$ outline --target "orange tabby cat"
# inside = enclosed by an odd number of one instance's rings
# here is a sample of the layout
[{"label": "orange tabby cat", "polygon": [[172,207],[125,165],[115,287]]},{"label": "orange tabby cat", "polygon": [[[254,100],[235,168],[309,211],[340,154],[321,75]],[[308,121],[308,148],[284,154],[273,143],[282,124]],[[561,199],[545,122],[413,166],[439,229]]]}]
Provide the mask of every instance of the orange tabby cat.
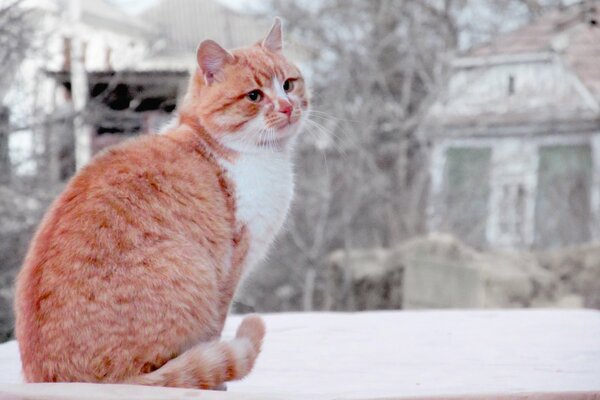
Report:
[{"label": "orange tabby cat", "polygon": [[246,316],[231,342],[218,342],[233,295],[242,274],[263,257],[286,216],[293,190],[291,151],[309,103],[300,71],[283,56],[281,25],[278,19],[262,43],[229,52],[211,40],[202,42],[197,52],[198,68],[190,81],[188,92],[179,108],[178,123],[162,135],[149,135],[130,140],[99,155],[75,176],[48,211],[33,241],[16,285],[16,328],[25,379],[29,382],[73,381],[123,383],[214,389],[227,380],[240,379],[249,373],[259,353],[266,328],[258,316]]}]

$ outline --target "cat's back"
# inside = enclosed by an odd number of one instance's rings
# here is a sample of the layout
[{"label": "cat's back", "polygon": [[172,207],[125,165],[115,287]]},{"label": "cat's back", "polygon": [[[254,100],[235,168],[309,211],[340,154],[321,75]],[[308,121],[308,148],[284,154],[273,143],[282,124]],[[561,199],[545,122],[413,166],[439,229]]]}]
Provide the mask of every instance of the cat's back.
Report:
[{"label": "cat's back", "polygon": [[136,227],[136,217],[143,216],[146,222],[153,221],[168,226],[168,221],[161,218],[159,214],[171,213],[183,217],[182,212],[191,205],[217,208],[224,205],[220,191],[219,173],[214,164],[197,152],[192,144],[164,135],[145,135],[124,142],[101,153],[71,179],[64,190],[47,212],[33,241],[33,247],[42,247],[55,236],[68,234],[67,224],[75,224],[78,228],[73,232],[79,235],[89,231],[97,233],[95,229]]},{"label": "cat's back", "polygon": [[[219,208],[225,206],[219,194],[218,172],[215,167],[185,142],[161,135],[145,135],[124,142],[101,153],[71,179],[64,190],[48,210],[39,227],[25,262],[26,267],[40,253],[45,253],[48,259],[53,249],[68,252],[68,243],[80,245],[86,243],[96,248],[108,246],[110,242],[102,243],[101,239],[113,239],[116,248],[111,250],[125,251],[134,244],[127,241],[132,232],[148,230],[154,225],[163,231],[177,228],[188,213],[202,215],[205,208]],[[189,212],[190,206],[200,206],[199,212]],[[102,238],[101,232],[110,233],[111,237]]]},{"label": "cat's back", "polygon": [[[56,363],[62,352],[76,347],[88,349],[90,356],[105,357],[106,349],[128,343],[133,353],[140,334],[155,337],[173,326],[173,320],[149,322],[146,317],[157,311],[168,297],[176,304],[195,304],[201,308],[211,290],[214,279],[197,267],[197,263],[212,265],[216,259],[226,257],[232,233],[230,222],[232,217],[216,166],[200,154],[187,141],[167,136],[150,135],[125,142],[97,156],[73,178],[48,211],[38,229],[17,280],[15,301],[16,333],[21,349],[25,374],[28,380],[51,380],[52,372],[39,363]],[[202,322],[203,315],[178,316],[174,309],[172,318],[185,318]],[[97,366],[87,366],[97,371],[105,369],[100,358]],[[188,334],[201,327],[190,324]]]}]

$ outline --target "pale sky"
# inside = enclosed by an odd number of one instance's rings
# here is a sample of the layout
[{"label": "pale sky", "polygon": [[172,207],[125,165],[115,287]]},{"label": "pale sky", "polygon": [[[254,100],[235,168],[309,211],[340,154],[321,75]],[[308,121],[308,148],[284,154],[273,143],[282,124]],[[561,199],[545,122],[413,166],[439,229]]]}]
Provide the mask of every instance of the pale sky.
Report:
[{"label": "pale sky", "polygon": [[[133,14],[136,14],[154,5],[161,0],[109,0],[110,2],[119,6],[126,11]],[[252,3],[256,4],[256,0],[253,1],[249,0],[216,0],[218,1],[231,7],[231,8],[238,9],[248,6]]]}]

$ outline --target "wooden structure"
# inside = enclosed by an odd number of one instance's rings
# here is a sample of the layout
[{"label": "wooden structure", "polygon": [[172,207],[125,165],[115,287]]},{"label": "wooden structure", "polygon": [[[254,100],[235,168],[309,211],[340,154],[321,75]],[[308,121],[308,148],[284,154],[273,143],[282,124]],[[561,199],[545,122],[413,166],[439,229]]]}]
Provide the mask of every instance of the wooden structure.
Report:
[{"label": "wooden structure", "polygon": [[18,89],[33,94],[31,101],[34,106],[33,113],[42,120],[31,128],[31,135],[43,145],[34,150],[46,152],[51,166],[48,170],[48,180],[52,182],[68,178],[74,171],[73,165],[80,167],[96,152],[131,135],[158,131],[170,118],[178,99],[184,93],[189,75],[196,68],[195,51],[200,40],[214,38],[227,47],[238,47],[258,39],[268,31],[270,21],[264,18],[236,12],[215,0],[165,0],[157,2],[140,16],[129,15],[107,0],[52,0],[34,4],[44,25],[48,27],[47,54],[33,53],[24,63],[25,82],[28,87]]},{"label": "wooden structure", "polygon": [[[122,70],[120,71],[91,71],[87,72],[88,87],[86,93],[89,100],[84,115],[84,120],[91,132],[91,155],[95,154],[103,148],[116,143],[131,135],[150,133],[157,133],[169,120],[179,98],[183,95],[189,76],[187,70]],[[48,75],[69,94],[71,89],[70,73],[66,71],[49,72]]]},{"label": "wooden structure", "polygon": [[[0,345],[0,398],[19,399],[147,399],[264,400],[306,400],[429,399],[600,399],[600,311],[583,311],[520,310],[516,311],[452,311],[274,314],[266,315],[267,332],[263,349],[253,372],[243,381],[228,383],[228,392],[222,393],[190,390],[125,386],[86,386],[79,384],[32,386],[20,386],[20,368],[16,342]],[[232,337],[241,317],[234,316],[228,321],[224,336]]]}]

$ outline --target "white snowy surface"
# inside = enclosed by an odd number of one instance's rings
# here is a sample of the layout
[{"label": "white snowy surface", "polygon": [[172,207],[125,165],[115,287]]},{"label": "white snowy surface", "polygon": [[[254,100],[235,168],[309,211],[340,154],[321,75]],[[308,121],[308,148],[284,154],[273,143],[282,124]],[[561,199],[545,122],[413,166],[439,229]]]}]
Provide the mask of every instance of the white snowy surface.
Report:
[{"label": "white snowy surface", "polygon": [[[361,399],[498,394],[584,392],[600,394],[600,312],[588,310],[519,310],[515,311],[446,311],[280,314],[264,315],[268,330],[264,347],[254,370],[246,380],[228,383],[230,395],[244,393],[264,398],[287,399]],[[0,384],[21,383],[18,349],[15,341],[0,345]],[[237,315],[228,320],[224,337],[231,337],[240,320]]]}]

